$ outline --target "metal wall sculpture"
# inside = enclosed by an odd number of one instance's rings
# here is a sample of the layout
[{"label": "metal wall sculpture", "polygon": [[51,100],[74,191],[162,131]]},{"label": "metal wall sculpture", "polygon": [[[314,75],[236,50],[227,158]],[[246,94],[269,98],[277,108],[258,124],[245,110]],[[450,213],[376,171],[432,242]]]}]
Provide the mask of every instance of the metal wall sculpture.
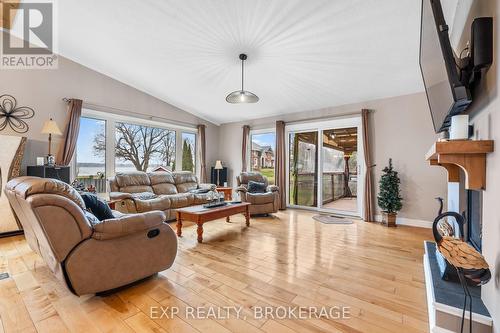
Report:
[{"label": "metal wall sculpture", "polygon": [[29,128],[28,124],[24,120],[33,118],[35,113],[33,109],[29,107],[23,106],[17,106],[17,100],[13,96],[6,94],[0,96],[0,131],[4,130],[8,126],[15,132],[20,134],[28,132]]}]

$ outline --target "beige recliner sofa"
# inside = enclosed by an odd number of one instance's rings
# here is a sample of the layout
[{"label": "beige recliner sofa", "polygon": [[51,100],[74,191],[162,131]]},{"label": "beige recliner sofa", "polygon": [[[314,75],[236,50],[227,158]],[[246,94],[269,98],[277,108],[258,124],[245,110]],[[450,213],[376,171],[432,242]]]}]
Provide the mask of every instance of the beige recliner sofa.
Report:
[{"label": "beige recliner sofa", "polygon": [[[216,190],[216,184],[200,184],[197,178],[193,173],[188,171],[172,172],[155,172],[147,173],[138,171],[117,173],[114,177],[109,180],[110,188],[110,199],[119,201],[115,206],[118,211],[126,213],[138,213],[147,212],[153,210],[159,210],[164,212],[168,221],[176,218],[176,210],[180,208],[207,203],[212,192]],[[206,190],[206,193],[195,193],[200,190]]]},{"label": "beige recliner sofa", "polygon": [[[249,210],[251,215],[255,215],[275,213],[279,210],[279,187],[275,185],[268,185],[268,179],[261,174],[254,172],[242,172],[237,178],[238,192],[242,201],[251,203]],[[251,181],[259,182],[265,184],[267,188],[266,193],[252,193],[248,192],[248,183]]]},{"label": "beige recliner sofa", "polygon": [[160,211],[131,215],[124,215],[114,211],[115,218],[100,221],[87,211],[82,198],[77,191],[67,184],[57,180],[34,177],[20,177],[12,180],[5,186],[5,192],[24,229],[25,237],[31,249],[41,255],[49,268],[76,295],[92,294],[111,290],[145,278],[168,268],[173,264],[177,251],[177,237],[169,225],[164,223],[165,215]]}]

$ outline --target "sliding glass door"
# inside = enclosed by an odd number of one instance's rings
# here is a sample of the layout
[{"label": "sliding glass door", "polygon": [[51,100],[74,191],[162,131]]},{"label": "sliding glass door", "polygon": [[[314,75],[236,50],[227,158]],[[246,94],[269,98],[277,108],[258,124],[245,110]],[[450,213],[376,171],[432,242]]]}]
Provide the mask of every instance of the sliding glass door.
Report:
[{"label": "sliding glass door", "polygon": [[354,214],[358,212],[357,192],[357,172],[358,168],[357,163],[357,144],[358,140],[357,127],[328,129],[322,131],[322,176],[321,207],[349,214]]},{"label": "sliding glass door", "polygon": [[287,201],[289,206],[294,207],[320,210],[348,215],[360,216],[362,207],[362,195],[357,195],[363,192],[363,183],[360,179],[363,159],[363,150],[361,146],[361,124],[360,117],[354,117],[327,121],[319,123],[310,123],[287,125],[287,150]]},{"label": "sliding glass door", "polygon": [[316,207],[318,200],[318,184],[317,180],[318,170],[318,132],[294,132],[289,134],[289,198],[289,203],[292,205],[312,207]]}]

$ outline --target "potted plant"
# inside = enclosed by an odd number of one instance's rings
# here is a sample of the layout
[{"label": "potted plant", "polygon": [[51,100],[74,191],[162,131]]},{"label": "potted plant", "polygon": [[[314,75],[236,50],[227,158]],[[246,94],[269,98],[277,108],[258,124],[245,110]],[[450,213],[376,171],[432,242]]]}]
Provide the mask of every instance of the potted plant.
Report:
[{"label": "potted plant", "polygon": [[379,182],[379,193],[377,197],[379,206],[382,210],[383,214],[383,222],[390,227],[396,227],[396,222],[397,212],[401,210],[402,206],[402,198],[400,195],[400,191],[399,187],[400,181],[398,174],[393,168],[392,159],[389,159],[389,165],[382,170],[383,172]]}]

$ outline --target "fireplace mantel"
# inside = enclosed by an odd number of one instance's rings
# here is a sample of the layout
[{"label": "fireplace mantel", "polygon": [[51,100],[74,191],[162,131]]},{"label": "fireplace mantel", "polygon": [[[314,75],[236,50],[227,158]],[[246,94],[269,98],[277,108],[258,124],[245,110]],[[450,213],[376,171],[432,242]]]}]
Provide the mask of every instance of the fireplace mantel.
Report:
[{"label": "fireplace mantel", "polygon": [[473,190],[484,190],[486,187],[486,154],[494,151],[494,142],[491,140],[456,140],[452,141],[441,141],[435,142],[426,155],[426,159],[432,165],[438,165],[444,167],[448,172],[448,182],[459,182],[459,167],[463,170],[466,176],[465,183],[465,188]]}]

